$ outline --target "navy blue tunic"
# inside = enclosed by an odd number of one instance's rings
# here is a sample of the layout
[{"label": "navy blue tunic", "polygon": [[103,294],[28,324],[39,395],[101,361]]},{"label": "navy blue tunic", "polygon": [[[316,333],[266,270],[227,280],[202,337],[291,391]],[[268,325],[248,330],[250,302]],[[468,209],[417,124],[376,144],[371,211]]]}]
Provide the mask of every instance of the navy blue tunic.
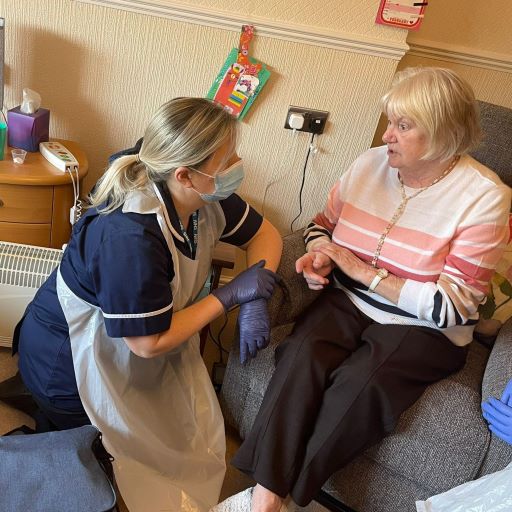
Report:
[{"label": "navy blue tunic", "polygon": [[[112,337],[142,336],[163,332],[169,328],[172,315],[172,294],[169,284],[174,275],[173,261],[155,214],[122,213],[122,207],[103,216],[91,208],[74,227],[71,239],[63,255],[60,269],[67,286],[81,299],[100,308],[104,315],[107,334]],[[28,308],[20,329],[19,346],[19,368],[25,384],[40,401],[71,412],[83,412],[75,378],[67,324],[56,293],[56,270],[38,291]],[[244,245],[255,235],[262,223],[262,217],[237,195],[233,195],[220,203],[226,219],[223,241],[238,246]],[[173,226],[177,233],[181,232],[177,213],[165,184],[158,184]],[[188,244],[175,237],[175,243],[178,250],[190,258],[196,257]],[[152,312],[149,316],[132,318],[119,316]],[[189,223],[189,239],[193,238],[191,221]]]}]

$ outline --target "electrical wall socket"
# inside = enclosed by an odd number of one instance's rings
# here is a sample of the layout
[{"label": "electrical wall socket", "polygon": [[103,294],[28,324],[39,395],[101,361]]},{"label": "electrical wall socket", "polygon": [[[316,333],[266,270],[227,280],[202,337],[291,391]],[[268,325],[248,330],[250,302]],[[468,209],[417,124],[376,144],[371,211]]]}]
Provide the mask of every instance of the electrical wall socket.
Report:
[{"label": "electrical wall socket", "polygon": [[323,133],[329,112],[293,106],[290,106],[288,110],[284,127],[287,129],[292,129],[289,124],[290,115],[293,113],[303,115],[304,121],[303,127],[297,130],[298,131],[319,134]]}]

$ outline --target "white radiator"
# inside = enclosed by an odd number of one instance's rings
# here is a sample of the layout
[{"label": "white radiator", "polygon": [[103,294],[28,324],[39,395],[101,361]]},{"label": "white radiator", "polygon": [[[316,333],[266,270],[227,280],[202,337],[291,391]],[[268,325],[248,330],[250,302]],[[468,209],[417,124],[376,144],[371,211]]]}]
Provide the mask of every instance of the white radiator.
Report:
[{"label": "white radiator", "polygon": [[0,346],[11,347],[12,339],[15,326],[21,318],[27,305],[31,301],[37,290],[60,262],[62,255],[62,250],[46,248],[0,241]]}]

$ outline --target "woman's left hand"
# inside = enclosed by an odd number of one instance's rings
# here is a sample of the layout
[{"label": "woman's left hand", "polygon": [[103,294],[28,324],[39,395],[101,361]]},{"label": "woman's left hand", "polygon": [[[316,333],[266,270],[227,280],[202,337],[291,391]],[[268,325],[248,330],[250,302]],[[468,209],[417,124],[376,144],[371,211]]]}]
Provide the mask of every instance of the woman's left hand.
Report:
[{"label": "woman's left hand", "polygon": [[368,273],[368,265],[360,259],[349,250],[334,243],[326,243],[321,245],[315,246],[314,251],[316,252],[320,252],[328,256],[338,267],[344,274],[353,279],[361,282],[364,280],[364,276]]}]

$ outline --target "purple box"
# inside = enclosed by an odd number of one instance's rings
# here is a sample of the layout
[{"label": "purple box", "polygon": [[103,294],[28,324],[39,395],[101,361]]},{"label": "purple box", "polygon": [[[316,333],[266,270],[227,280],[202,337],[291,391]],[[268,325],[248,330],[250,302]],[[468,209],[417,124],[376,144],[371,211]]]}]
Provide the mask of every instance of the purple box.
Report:
[{"label": "purple box", "polygon": [[20,148],[30,152],[35,152],[39,151],[39,143],[45,141],[49,141],[49,129],[50,111],[43,108],[38,109],[35,113],[31,114],[22,113],[19,106],[12,109],[7,112],[8,137],[8,145],[15,148]]}]

